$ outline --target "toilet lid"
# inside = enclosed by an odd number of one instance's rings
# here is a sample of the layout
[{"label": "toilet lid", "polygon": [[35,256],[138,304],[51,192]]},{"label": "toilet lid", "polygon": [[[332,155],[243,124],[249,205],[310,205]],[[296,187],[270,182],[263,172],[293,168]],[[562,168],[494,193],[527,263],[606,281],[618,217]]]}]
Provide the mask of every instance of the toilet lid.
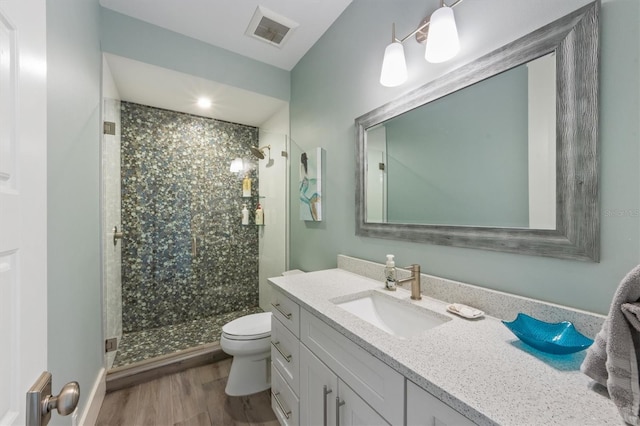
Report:
[{"label": "toilet lid", "polygon": [[267,337],[271,334],[271,312],[263,312],[265,313],[260,313],[248,315],[238,318],[224,325],[222,328],[223,333],[235,339],[257,339]]}]

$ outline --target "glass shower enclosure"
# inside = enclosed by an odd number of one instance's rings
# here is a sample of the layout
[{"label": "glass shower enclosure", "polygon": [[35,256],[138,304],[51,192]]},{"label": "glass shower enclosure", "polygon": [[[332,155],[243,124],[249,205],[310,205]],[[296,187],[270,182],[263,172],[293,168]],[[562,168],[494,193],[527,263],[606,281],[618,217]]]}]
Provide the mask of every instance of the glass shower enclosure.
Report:
[{"label": "glass shower enclosure", "polygon": [[[105,98],[104,111],[105,121],[113,121],[115,132],[104,134],[102,146],[104,257],[105,337],[117,340],[118,350],[107,354],[107,368],[120,367],[181,350],[218,341],[222,325],[237,317],[259,311],[259,279],[260,233],[266,230],[254,224],[252,214],[248,225],[242,225],[241,214],[244,205],[253,213],[260,202],[267,211],[265,224],[269,225],[268,202],[258,194],[260,167],[275,166],[269,149],[269,158],[260,161],[250,150],[260,146],[258,128]],[[252,183],[250,196],[242,197],[242,181],[248,175]],[[230,165],[237,158],[243,159],[241,172],[230,171]],[[275,167],[287,167],[281,161]]]}]

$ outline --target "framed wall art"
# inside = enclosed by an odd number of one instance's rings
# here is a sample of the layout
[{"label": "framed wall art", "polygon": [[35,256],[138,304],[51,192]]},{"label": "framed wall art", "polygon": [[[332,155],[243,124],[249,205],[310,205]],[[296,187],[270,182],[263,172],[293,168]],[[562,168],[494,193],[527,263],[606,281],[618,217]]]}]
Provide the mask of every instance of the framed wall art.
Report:
[{"label": "framed wall art", "polygon": [[299,161],[299,189],[300,219],[306,221],[322,221],[322,162],[324,150],[320,147],[301,153]]}]

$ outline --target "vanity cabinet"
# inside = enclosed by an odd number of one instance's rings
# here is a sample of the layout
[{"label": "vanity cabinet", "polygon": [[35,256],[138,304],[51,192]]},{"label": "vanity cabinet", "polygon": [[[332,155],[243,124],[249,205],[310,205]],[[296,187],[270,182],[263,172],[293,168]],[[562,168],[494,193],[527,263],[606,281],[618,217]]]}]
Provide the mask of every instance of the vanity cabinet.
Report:
[{"label": "vanity cabinet", "polygon": [[298,304],[281,292],[272,287],[271,301],[272,311],[272,316],[278,319],[291,333],[297,337],[299,336],[300,324],[300,308]]},{"label": "vanity cabinet", "polygon": [[366,351],[332,327],[303,308],[281,292],[274,289],[272,299],[273,304],[271,365],[272,383],[272,408],[282,425],[315,425],[348,426],[408,425],[469,426],[473,423]]},{"label": "vanity cabinet", "polygon": [[367,403],[372,407],[389,423],[396,425],[404,425],[404,377],[387,365],[373,356],[318,318],[303,309],[300,315],[301,319],[300,336],[301,343],[315,355],[332,371]]},{"label": "vanity cabinet", "polygon": [[278,370],[285,381],[296,395],[298,394],[299,384],[299,350],[300,346],[298,338],[292,333],[277,319],[272,317],[271,343],[272,347],[271,362]]},{"label": "vanity cabinet", "polygon": [[271,405],[273,410],[281,425],[286,426],[295,426],[299,425],[299,401],[298,397],[289,386],[286,381],[277,369],[272,363],[271,374]]},{"label": "vanity cabinet", "polygon": [[337,375],[334,373],[315,356],[303,345],[301,345],[300,354],[300,423],[304,425],[320,424],[325,425],[335,425],[335,397],[337,396],[338,382]]},{"label": "vanity cabinet", "polygon": [[274,289],[271,298],[272,311],[271,330],[271,405],[281,425],[294,426],[299,424],[299,351],[300,347],[299,336],[299,321],[300,309],[298,304],[280,292]]},{"label": "vanity cabinet", "polygon": [[368,425],[373,426],[389,424],[358,395],[306,347],[301,344],[300,355],[300,424],[305,425],[343,426],[360,425]]},{"label": "vanity cabinet", "polygon": [[475,424],[439,400],[435,397],[412,382],[407,379],[407,425],[424,426],[473,426]]}]

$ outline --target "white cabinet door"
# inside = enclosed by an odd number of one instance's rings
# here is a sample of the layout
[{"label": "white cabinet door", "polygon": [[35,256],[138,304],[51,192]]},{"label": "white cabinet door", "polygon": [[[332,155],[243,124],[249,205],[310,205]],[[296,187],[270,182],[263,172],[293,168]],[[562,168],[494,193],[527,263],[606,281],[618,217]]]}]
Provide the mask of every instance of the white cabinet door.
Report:
[{"label": "white cabinet door", "polygon": [[336,402],[338,413],[336,426],[367,426],[390,425],[387,422],[350,388],[343,382],[339,379],[338,387],[339,393]]},{"label": "white cabinet door", "polygon": [[335,399],[337,395],[338,387],[338,380],[336,375],[303,345],[301,343],[300,348],[300,425],[335,425]]},{"label": "white cabinet door", "polygon": [[407,379],[407,426],[414,426],[473,426],[474,423],[426,391],[416,385]]},{"label": "white cabinet door", "polygon": [[0,340],[3,344],[0,359],[0,425],[25,425],[25,394],[47,366],[47,341],[46,224],[46,152],[47,148],[46,93],[46,0],[1,0],[0,5]]},{"label": "white cabinet door", "polygon": [[300,345],[300,425],[348,426],[365,426],[388,425],[386,421],[376,412],[358,395],[341,380],[304,345]]},{"label": "white cabinet door", "polygon": [[369,404],[373,407],[391,423],[395,425],[402,425],[404,421],[404,377],[400,374],[338,332],[326,323],[311,314],[306,309],[300,309],[300,334],[301,342]]}]

